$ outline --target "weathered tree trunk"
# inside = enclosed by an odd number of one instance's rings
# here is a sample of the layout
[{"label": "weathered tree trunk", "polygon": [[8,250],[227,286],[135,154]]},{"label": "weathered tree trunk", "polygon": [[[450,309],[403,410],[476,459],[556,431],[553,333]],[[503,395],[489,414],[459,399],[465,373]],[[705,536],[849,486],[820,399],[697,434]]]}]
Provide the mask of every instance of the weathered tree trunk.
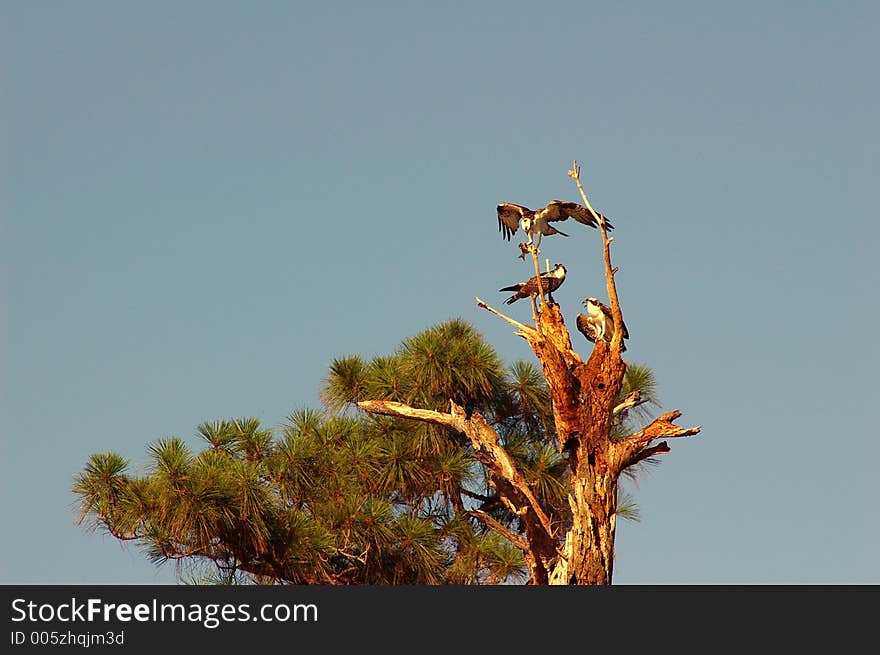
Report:
[{"label": "weathered tree trunk", "polygon": [[544,366],[543,371],[551,392],[560,451],[567,455],[572,472],[569,499],[572,526],[565,538],[563,557],[558,559],[547,581],[551,584],[579,584],[602,585],[611,584],[613,570],[618,478],[620,473],[613,443],[610,438],[614,408],[618,400],[626,368],[625,363],[609,344],[601,340],[596,344],[589,360],[585,363],[571,351],[570,339],[557,305],[544,305],[539,313],[540,334],[535,333],[536,339],[527,339]]},{"label": "weathered tree trunk", "polygon": [[[697,434],[701,427],[682,428],[672,423],[681,412],[667,412],[636,433],[620,439],[611,439],[614,417],[627,367],[621,356],[622,330],[616,330],[610,342],[598,339],[587,362],[574,352],[559,306],[545,301],[543,292],[533,299],[534,326],[524,325],[504,315],[477,298],[478,305],[513,324],[541,362],[551,396],[559,450],[568,460],[571,471],[569,497],[571,515],[566,522],[547,515],[500,441],[496,432],[477,412],[469,417],[453,402],[449,414],[418,409],[387,401],[374,400],[358,403],[368,412],[417,419],[455,428],[468,436],[477,458],[485,465],[492,485],[508,508],[522,519],[525,535],[515,534],[480,511],[469,514],[506,537],[523,551],[533,584],[610,585],[612,581],[619,476],[626,468],[654,455],[670,451],[665,441],[651,446],[653,440]],[[599,226],[602,237],[607,289],[615,326],[623,324],[610,257],[611,240],[602,221]],[[569,175],[575,179],[586,206],[590,206],[579,179],[577,162]],[[532,250],[536,273],[539,274],[537,254]]]},{"label": "weathered tree trunk", "polygon": [[570,496],[572,515],[572,527],[567,534],[563,550],[563,557],[558,560],[549,580],[549,584],[574,585],[611,585],[614,560],[614,540],[616,520],[617,479],[606,471],[602,472],[593,467],[584,466],[580,473],[574,476]]}]

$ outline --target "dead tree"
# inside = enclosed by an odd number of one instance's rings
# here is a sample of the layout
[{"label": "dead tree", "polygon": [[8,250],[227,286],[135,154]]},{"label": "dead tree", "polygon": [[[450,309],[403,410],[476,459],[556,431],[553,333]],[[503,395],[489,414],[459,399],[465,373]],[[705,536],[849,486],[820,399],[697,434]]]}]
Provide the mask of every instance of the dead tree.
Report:
[{"label": "dead tree", "polygon": [[[586,363],[573,349],[559,305],[547,302],[543,289],[532,297],[534,325],[526,325],[504,315],[477,298],[478,305],[510,323],[527,342],[541,363],[550,392],[559,450],[567,457],[571,473],[569,480],[570,521],[552,521],[503,446],[498,434],[478,412],[468,416],[463,408],[450,401],[450,413],[425,410],[390,401],[376,400],[360,401],[359,406],[370,413],[414,419],[452,428],[468,437],[476,457],[485,467],[500,500],[520,518],[524,534],[515,534],[484,512],[473,511],[469,514],[506,537],[523,551],[533,584],[610,585],[612,580],[619,477],[625,470],[646,459],[670,451],[665,439],[695,435],[702,429],[698,426],[685,428],[673,424],[681,413],[677,410],[663,413],[642,429],[624,438],[612,438],[613,417],[622,409],[620,395],[627,363],[621,358],[622,330],[615,330],[610,342],[598,338]],[[624,324],[614,278],[617,269],[612,267],[610,252],[612,238],[608,236],[604,221],[599,221],[607,289],[615,326]],[[585,205],[592,210],[582,185],[579,166],[576,161],[568,173],[576,183]],[[531,248],[536,274],[540,275],[536,250]]]}]

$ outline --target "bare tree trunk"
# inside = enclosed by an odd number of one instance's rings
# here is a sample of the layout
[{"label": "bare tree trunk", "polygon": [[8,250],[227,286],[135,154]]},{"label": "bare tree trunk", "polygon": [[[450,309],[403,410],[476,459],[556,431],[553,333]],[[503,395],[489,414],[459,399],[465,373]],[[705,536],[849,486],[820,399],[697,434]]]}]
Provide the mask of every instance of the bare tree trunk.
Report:
[{"label": "bare tree trunk", "polygon": [[568,531],[563,549],[564,557],[559,559],[550,577],[549,584],[574,585],[611,585],[614,560],[614,541],[616,516],[617,479],[608,473],[600,474],[594,467],[584,466],[582,472],[574,477],[570,494],[570,502],[572,513],[572,528]]}]

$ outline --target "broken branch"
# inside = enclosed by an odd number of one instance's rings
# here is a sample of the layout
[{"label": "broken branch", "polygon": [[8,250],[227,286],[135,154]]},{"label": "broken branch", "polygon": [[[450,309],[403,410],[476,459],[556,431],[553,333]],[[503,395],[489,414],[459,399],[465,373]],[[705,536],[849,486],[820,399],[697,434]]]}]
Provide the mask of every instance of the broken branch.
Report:
[{"label": "broken branch", "polygon": [[678,409],[661,414],[648,425],[638,432],[625,438],[623,442],[636,443],[644,445],[653,440],[663,438],[675,438],[695,435],[700,432],[702,426],[695,426],[688,428],[681,427],[672,423],[682,415]]},{"label": "broken branch", "polygon": [[656,455],[671,452],[666,440],[656,445],[642,450],[637,453],[629,465],[630,466]]},{"label": "broken branch", "polygon": [[493,518],[485,512],[480,510],[471,510],[466,513],[482,522],[488,527],[506,538],[518,548],[525,551],[529,550],[530,546],[526,538],[520,535],[514,533],[507,528],[500,522]]},{"label": "broken branch", "polygon": [[462,407],[450,400],[451,412],[447,414],[431,410],[418,409],[398,402],[379,400],[359,401],[358,406],[370,413],[418,420],[453,428],[468,437],[475,451],[475,456],[489,468],[491,473],[507,481],[516,492],[521,495],[535,515],[549,539],[553,534],[550,521],[527,482],[511,457],[499,442],[498,434],[479,413],[474,413],[468,419]]},{"label": "broken branch", "polygon": [[529,326],[523,324],[507,316],[490,306],[484,301],[477,296],[475,299],[479,307],[480,307],[498,316],[518,329],[521,336],[528,338],[529,335],[538,335],[535,329]]},{"label": "broken branch", "polygon": [[639,431],[621,440],[616,442],[621,470],[655,454],[669,452],[669,446],[664,442],[653,447],[644,449],[650,442],[657,439],[676,438],[697,435],[701,430],[701,426],[695,426],[686,428],[673,424],[675,420],[681,416],[681,411],[674,410],[660,415],[649,424]]},{"label": "broken branch", "polygon": [[627,395],[626,398],[613,409],[612,415],[616,416],[622,412],[633,408],[644,403],[649,399],[646,398],[642,399],[640,392],[636,390]]}]

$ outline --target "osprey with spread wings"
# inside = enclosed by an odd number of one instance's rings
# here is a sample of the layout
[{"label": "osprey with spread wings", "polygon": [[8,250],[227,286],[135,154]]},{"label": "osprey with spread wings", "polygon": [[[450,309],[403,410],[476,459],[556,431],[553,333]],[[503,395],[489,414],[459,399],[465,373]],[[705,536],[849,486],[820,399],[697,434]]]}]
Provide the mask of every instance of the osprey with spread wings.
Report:
[{"label": "osprey with spread wings", "polygon": [[604,215],[575,202],[552,200],[548,205],[537,210],[533,210],[518,204],[502,202],[497,205],[498,225],[503,237],[509,241],[515,232],[520,229],[527,234],[527,246],[539,247],[542,236],[558,234],[570,236],[554,227],[549,223],[565,221],[570,217],[583,224],[596,228],[603,222],[608,231],[614,227]]}]

